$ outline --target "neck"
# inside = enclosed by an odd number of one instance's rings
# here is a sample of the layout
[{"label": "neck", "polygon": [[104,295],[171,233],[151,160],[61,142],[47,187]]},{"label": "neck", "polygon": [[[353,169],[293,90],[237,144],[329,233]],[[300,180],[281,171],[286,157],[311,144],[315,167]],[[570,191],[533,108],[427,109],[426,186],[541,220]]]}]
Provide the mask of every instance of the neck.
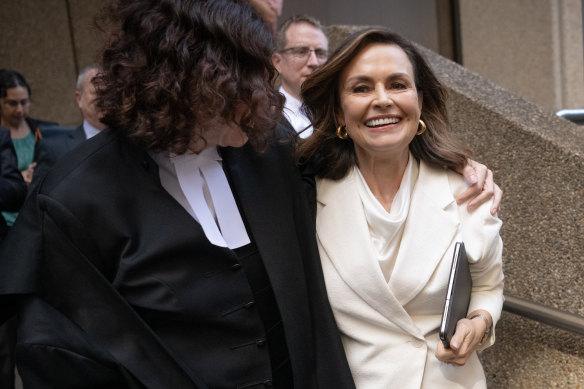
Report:
[{"label": "neck", "polygon": [[99,120],[96,122],[92,120],[86,119],[84,119],[87,123],[97,130],[101,132],[104,128],[105,130],[106,125],[100,121]]},{"label": "neck", "polygon": [[370,155],[361,155],[357,151],[357,158],[358,166],[369,188],[378,201],[379,201],[387,212],[390,212],[393,199],[399,189],[409,158],[409,151],[408,150],[398,157],[390,158],[380,158]]},{"label": "neck", "polygon": [[300,101],[301,101],[300,90],[294,90],[294,88],[290,88],[290,87],[288,84],[282,83],[282,88],[290,95]]},{"label": "neck", "polygon": [[1,124],[4,126],[9,129],[11,134],[11,138],[16,139],[18,139],[26,137],[31,131],[26,121],[24,120],[20,121],[19,123],[15,124],[8,123],[3,120],[2,119]]}]

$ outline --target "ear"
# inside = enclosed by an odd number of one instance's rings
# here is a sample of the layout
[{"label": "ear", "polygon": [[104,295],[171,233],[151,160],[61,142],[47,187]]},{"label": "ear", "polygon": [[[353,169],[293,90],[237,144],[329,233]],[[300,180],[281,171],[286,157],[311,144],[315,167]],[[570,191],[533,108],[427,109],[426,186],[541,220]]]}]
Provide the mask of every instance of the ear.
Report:
[{"label": "ear", "polygon": [[282,58],[280,54],[278,53],[273,53],[272,56],[272,63],[278,72],[279,73],[281,73],[281,68]]},{"label": "ear", "polygon": [[423,94],[422,92],[418,92],[418,103],[420,112],[422,112],[423,100]]},{"label": "ear", "polygon": [[81,98],[81,94],[77,89],[75,92],[75,99],[77,103],[78,107],[79,106]]}]

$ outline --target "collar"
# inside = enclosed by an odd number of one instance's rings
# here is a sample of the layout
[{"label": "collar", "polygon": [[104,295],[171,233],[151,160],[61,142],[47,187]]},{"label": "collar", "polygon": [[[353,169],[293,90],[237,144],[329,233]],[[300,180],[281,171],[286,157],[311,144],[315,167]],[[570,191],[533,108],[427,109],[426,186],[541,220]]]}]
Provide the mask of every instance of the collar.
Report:
[{"label": "collar", "polygon": [[180,162],[187,163],[188,160],[194,165],[201,162],[206,159],[220,162],[223,160],[219,154],[216,146],[211,146],[204,149],[198,153],[194,153],[190,151],[185,152],[187,153],[181,154],[169,153],[170,162],[174,164],[180,161]]},{"label": "collar", "polygon": [[298,99],[293,96],[289,93],[281,86],[280,85],[279,92],[281,93],[285,96],[286,100],[285,105],[285,109],[287,109],[295,113],[299,113],[302,105],[302,102]]},{"label": "collar", "polygon": [[89,123],[88,121],[84,119],[83,124],[83,129],[85,133],[86,137],[86,139],[89,139],[94,136],[98,134],[100,131]]},{"label": "collar", "polygon": [[153,157],[159,164],[159,171],[161,183],[165,190],[179,202],[185,209],[200,225],[206,236],[212,244],[222,247],[236,248],[251,243],[233,194],[221,165],[222,160],[215,145],[202,150],[199,154],[189,152],[179,155],[167,152],[153,153]]}]

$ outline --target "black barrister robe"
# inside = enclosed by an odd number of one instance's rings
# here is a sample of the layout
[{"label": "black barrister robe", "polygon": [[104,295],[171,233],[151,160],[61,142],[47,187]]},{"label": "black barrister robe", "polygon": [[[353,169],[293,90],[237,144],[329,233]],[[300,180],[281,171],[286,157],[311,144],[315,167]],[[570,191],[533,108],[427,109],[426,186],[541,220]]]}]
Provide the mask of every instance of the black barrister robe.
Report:
[{"label": "black barrister robe", "polygon": [[[253,327],[242,308],[252,297],[244,275],[233,266],[237,259],[230,250],[210,245],[198,223],[162,188],[158,176],[158,167],[145,152],[111,130],[107,130],[80,146],[57,164],[26,202],[20,217],[0,253],[0,316],[16,310],[19,314],[19,331],[16,358],[26,388],[176,388],[237,387],[243,380],[254,381],[254,371],[229,371],[229,367],[253,359],[254,351],[240,352],[244,346],[229,352],[230,345],[247,343],[253,336],[243,331]],[[315,231],[298,173],[292,161],[289,144],[274,140],[265,154],[258,154],[249,147],[222,149],[223,165],[251,236],[261,255],[280,310],[296,388],[350,388],[354,387],[327,298],[315,240]]]}]

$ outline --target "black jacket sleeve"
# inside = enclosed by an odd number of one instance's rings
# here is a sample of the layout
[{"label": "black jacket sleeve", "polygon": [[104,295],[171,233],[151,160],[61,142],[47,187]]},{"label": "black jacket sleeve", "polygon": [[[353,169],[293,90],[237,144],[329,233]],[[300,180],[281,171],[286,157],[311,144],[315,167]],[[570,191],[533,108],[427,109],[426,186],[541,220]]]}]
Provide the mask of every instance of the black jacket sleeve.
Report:
[{"label": "black jacket sleeve", "polygon": [[17,159],[13,145],[10,136],[9,130],[0,127],[0,211],[18,211],[23,204],[26,194],[27,188],[22,176],[17,167]]}]

